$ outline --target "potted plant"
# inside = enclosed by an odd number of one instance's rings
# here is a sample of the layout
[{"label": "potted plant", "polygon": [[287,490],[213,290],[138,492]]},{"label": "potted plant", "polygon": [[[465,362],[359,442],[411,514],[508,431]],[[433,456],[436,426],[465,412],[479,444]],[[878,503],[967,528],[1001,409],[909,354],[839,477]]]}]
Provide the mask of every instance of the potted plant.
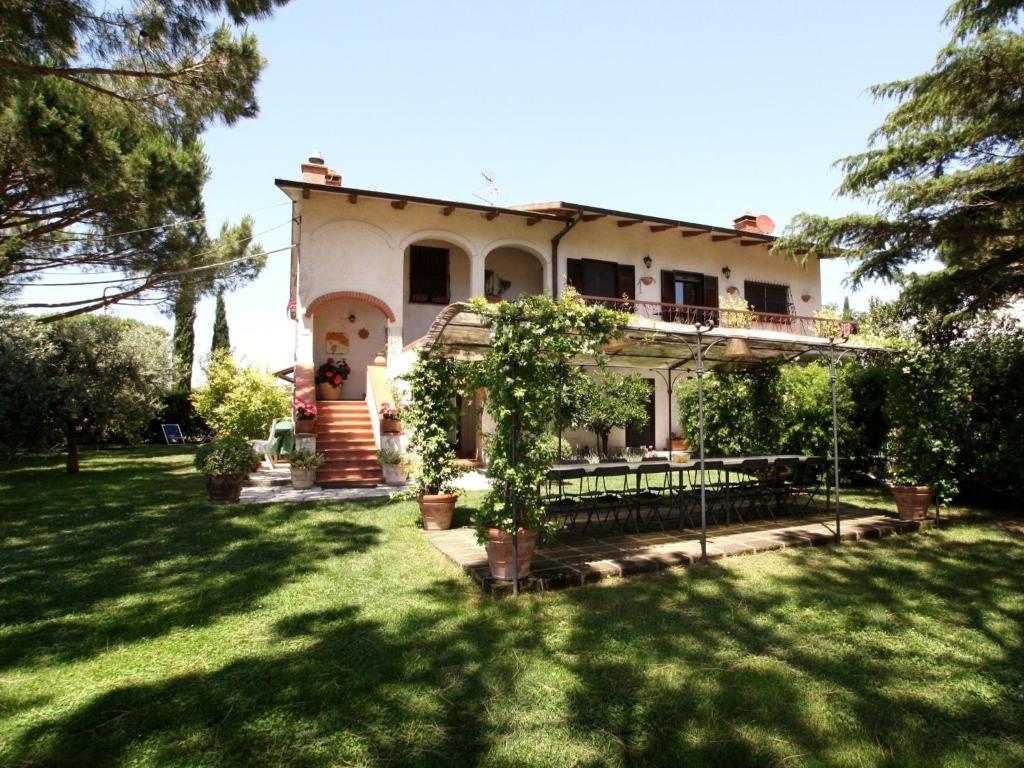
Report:
[{"label": "potted plant", "polygon": [[954,468],[959,449],[959,437],[963,430],[969,390],[963,371],[946,352],[914,344],[894,357],[895,367],[891,370],[884,412],[889,424],[886,452],[888,467],[887,477],[901,519],[923,519],[932,501],[947,502],[956,491]]},{"label": "potted plant", "polygon": [[428,349],[421,351],[408,376],[412,403],[405,413],[412,429],[410,447],[417,457],[413,475],[413,490],[419,503],[423,528],[429,530],[442,530],[450,527],[457,497],[452,482],[459,473],[450,436],[458,427],[458,412],[456,407],[457,377],[455,362],[444,357],[436,350]]},{"label": "potted plant", "polygon": [[721,326],[725,328],[737,328],[748,329],[752,328],[755,322],[756,316],[746,298],[728,294],[719,298],[719,306],[721,322]]},{"label": "potted plant", "polygon": [[407,482],[408,474],[403,453],[399,450],[391,448],[382,448],[378,454],[378,462],[380,463],[384,479],[386,484],[394,486],[402,486]]},{"label": "potted plant", "polygon": [[249,443],[245,439],[234,437],[224,437],[200,446],[196,451],[194,462],[195,467],[206,476],[206,483],[210,502],[216,503],[231,503],[238,502],[242,486],[249,473],[258,468],[260,459]]},{"label": "potted plant", "polygon": [[344,358],[336,362],[333,357],[328,357],[325,363],[317,369],[315,377],[318,398],[322,400],[337,400],[341,399],[343,383],[351,373],[351,369]]},{"label": "potted plant", "polygon": [[312,488],[315,482],[316,470],[324,464],[325,458],[322,453],[311,452],[303,450],[297,450],[292,452],[289,458],[291,481],[292,487],[297,490],[306,490]]},{"label": "potted plant", "polygon": [[402,430],[402,410],[397,406],[387,403],[383,403],[380,407],[378,412],[380,419],[380,430],[382,434],[390,434],[394,435],[401,434]]},{"label": "potted plant", "polygon": [[315,433],[315,427],[317,412],[316,405],[304,399],[296,396],[293,400],[292,407],[296,434],[311,434]]}]

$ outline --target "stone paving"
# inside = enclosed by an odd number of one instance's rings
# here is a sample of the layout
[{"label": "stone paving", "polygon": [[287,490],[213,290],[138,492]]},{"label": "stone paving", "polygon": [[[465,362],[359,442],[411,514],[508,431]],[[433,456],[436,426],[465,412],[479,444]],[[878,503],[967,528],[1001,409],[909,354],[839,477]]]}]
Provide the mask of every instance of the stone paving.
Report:
[{"label": "stone paving", "polygon": [[[323,488],[316,486],[308,490],[295,490],[290,485],[290,471],[287,465],[279,465],[272,469],[265,466],[250,476],[250,485],[242,489],[240,503],[257,504],[316,501],[346,501],[387,496],[403,490],[409,486],[390,486],[335,488]],[[470,491],[489,489],[489,482],[482,472],[468,471],[455,481],[455,485],[461,490]]]},{"label": "stone paving", "polygon": [[[529,578],[520,582],[520,589],[538,591],[576,586],[603,579],[690,565],[700,560],[700,534],[687,530],[572,539],[538,547],[535,553]],[[737,525],[710,527],[707,539],[707,557],[715,559],[800,546],[829,544],[834,542],[834,517],[822,515],[789,521],[769,521]],[[440,531],[422,531],[423,535],[443,554],[462,568],[488,593],[501,594],[510,592],[512,584],[495,580],[490,576],[485,548],[477,543],[475,529],[466,527]],[[885,515],[866,515],[863,510],[852,508],[842,519],[841,540],[875,539],[891,534],[917,530],[931,525],[931,521],[904,521]]]}]

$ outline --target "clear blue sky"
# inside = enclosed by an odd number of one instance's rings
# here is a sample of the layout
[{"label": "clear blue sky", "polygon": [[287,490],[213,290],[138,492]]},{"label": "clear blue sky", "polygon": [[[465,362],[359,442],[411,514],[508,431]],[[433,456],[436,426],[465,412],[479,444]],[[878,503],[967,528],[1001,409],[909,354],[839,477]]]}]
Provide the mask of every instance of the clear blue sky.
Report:
[{"label": "clear blue sky", "polygon": [[[893,105],[873,102],[868,85],[918,74],[930,67],[949,34],[940,24],[948,0],[757,2],[452,2],[390,3],[295,0],[255,29],[268,64],[259,87],[260,116],[230,128],[215,127],[204,137],[212,173],[205,195],[211,230],[252,211],[259,231],[277,227],[259,238],[267,249],[288,245],[287,208],[272,179],[298,177],[301,159],[317,148],[350,186],[464,200],[484,187],[479,171],[493,171],[503,192],[499,205],[559,199],[726,226],[743,210],[770,214],[781,228],[800,210],[834,215],[855,209],[855,203],[833,195],[842,178],[833,161],[866,148],[867,137]],[[249,362],[277,369],[291,364],[294,325],[284,315],[288,294],[288,258],[274,254],[260,280],[226,298],[233,346]],[[869,295],[891,295],[891,288],[873,286],[854,293],[840,285],[848,266],[830,261],[823,266],[823,299],[840,304],[847,294],[855,307],[865,307]],[[197,354],[207,353],[212,329],[212,300],[201,305],[196,328]],[[170,327],[153,309],[112,310]],[[44,289],[30,289],[32,299],[44,297]]]}]

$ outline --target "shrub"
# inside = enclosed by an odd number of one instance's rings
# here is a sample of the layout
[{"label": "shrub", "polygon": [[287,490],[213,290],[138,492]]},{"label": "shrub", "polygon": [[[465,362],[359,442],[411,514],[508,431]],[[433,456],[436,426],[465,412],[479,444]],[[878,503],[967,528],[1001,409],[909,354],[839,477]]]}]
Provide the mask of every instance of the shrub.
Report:
[{"label": "shrub", "polygon": [[289,395],[269,373],[250,367],[243,368],[227,353],[219,352],[212,355],[206,367],[207,383],[193,393],[192,399],[197,411],[221,436],[248,439],[265,438],[271,422],[288,414],[290,409]]},{"label": "shrub", "polygon": [[235,474],[247,474],[257,469],[260,461],[259,457],[246,440],[235,437],[224,437],[198,447],[194,459],[194,465],[202,473],[208,475]]},{"label": "shrub", "polygon": [[384,448],[379,451],[378,456],[378,462],[383,465],[399,465],[404,463],[405,459],[403,452],[397,449],[389,448]]},{"label": "shrub", "polygon": [[719,303],[721,326],[727,328],[741,328],[748,329],[752,328],[756,317],[747,300],[737,295],[728,294],[719,298]]},{"label": "shrub", "polygon": [[289,464],[291,468],[306,470],[315,470],[324,464],[325,460],[324,454],[302,450],[295,450],[289,456]]},{"label": "shrub", "polygon": [[450,435],[458,429],[458,413],[455,400],[459,391],[456,364],[436,350],[421,351],[409,374],[405,377],[410,385],[412,403],[406,414],[406,419],[412,429],[409,448],[418,456],[412,477],[417,494],[432,495],[450,493],[454,490],[452,484],[458,472]]}]

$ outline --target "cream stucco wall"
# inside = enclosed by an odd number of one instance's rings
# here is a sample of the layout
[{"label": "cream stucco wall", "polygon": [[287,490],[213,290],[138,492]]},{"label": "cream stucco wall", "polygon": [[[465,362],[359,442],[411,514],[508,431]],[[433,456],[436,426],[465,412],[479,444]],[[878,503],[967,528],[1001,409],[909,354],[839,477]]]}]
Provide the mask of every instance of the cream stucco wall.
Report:
[{"label": "cream stucco wall", "polygon": [[[396,376],[408,369],[413,353],[402,348],[425,334],[441,306],[408,303],[408,246],[417,243],[447,247],[451,250],[451,293],[453,302],[484,293],[484,269],[489,268],[513,283],[505,295],[511,299],[521,290],[551,292],[551,240],[564,223],[543,220],[530,227],[524,217],[501,214],[489,220],[481,211],[451,210],[447,216],[440,207],[412,204],[397,210],[388,200],[360,197],[353,203],[347,194],[312,191],[307,199],[296,195],[297,234],[297,293],[296,366],[301,370],[321,361],[313,318],[305,317],[306,308],[319,297],[339,290],[366,293],[387,304],[396,319],[377,331],[368,354],[372,357],[386,341],[389,375]],[[567,258],[602,259],[635,266],[637,300],[661,301],[661,269],[683,270],[718,276],[721,295],[732,285],[741,296],[745,279],[789,285],[793,314],[810,315],[821,306],[819,267],[814,257],[803,265],[760,246],[741,246],[739,239],[716,242],[707,235],[682,238],[679,229],[653,233],[647,223],[620,228],[613,216],[580,223],[563,238],[559,249],[558,284],[564,287]],[[667,422],[668,395],[664,382],[656,376],[656,445],[665,447],[671,430]],[[622,447],[624,432],[616,429],[611,445]],[[370,306],[357,302],[356,316],[370,312]],[[678,406],[674,402],[672,431],[678,429]],[[365,376],[354,375],[349,381],[365,387]],[[646,254],[653,260],[650,270],[642,264]],[[726,265],[732,272],[728,281],[721,272]],[[580,435],[583,442],[592,442],[592,436]],[[641,284],[644,277],[653,278],[650,285]]]}]

